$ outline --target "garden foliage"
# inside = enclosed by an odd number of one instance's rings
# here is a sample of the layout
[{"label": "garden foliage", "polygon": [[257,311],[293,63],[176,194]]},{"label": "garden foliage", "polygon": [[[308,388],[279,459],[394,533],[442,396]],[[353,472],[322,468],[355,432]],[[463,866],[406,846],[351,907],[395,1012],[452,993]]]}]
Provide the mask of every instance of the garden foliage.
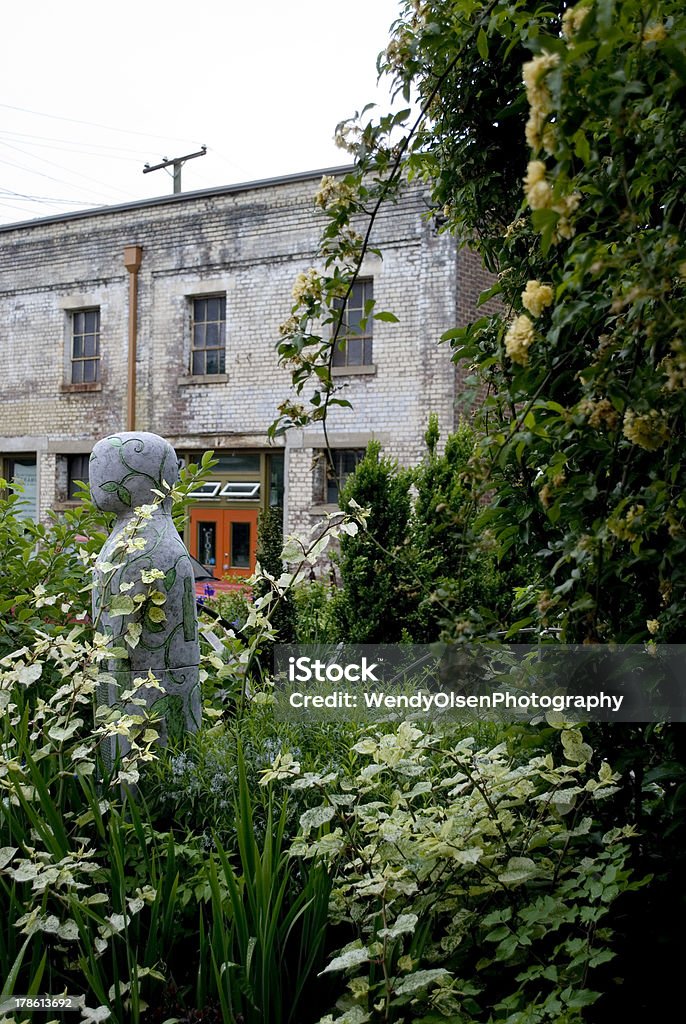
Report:
[{"label": "garden foliage", "polygon": [[436,416],[431,415],[425,438],[428,447],[424,458],[414,470],[400,469],[395,461],[381,454],[379,443],[373,442],[341,491],[341,509],[352,499],[371,510],[367,529],[353,536],[343,535],[335,561],[340,570],[341,588],[329,597],[330,611],[339,617],[334,636],[350,643],[408,641],[418,643],[469,638],[478,632],[504,630],[514,602],[515,583],[523,576],[522,566],[511,556],[497,564],[492,535],[475,529],[479,502],[471,471],[477,440],[473,429],[465,424],[447,438],[442,453],[438,451],[439,436]]},{"label": "garden foliage", "polygon": [[[529,560],[512,628],[555,628],[569,641],[680,641],[685,609],[684,407],[685,169],[686,16],[676,0],[585,0],[573,7],[537,0],[407,0],[380,62],[408,103],[404,112],[340,125],[339,138],[356,156],[355,172],[324,181],[315,200],[324,214],[320,267],[299,276],[279,349],[295,386],[273,431],[326,420],[331,403],[346,405],[330,372],[346,299],[369,245],[375,213],[397,190],[402,172],[425,180],[442,226],[475,246],[495,274],[500,311],[445,336],[487,394],[471,456],[463,432],[438,457],[434,430],[429,430],[429,455],[413,479],[418,494],[412,534],[408,478],[373,448],[345,498],[365,497],[319,526],[311,539],[287,538],[274,571],[264,573],[243,630],[230,629],[204,659],[205,725],[178,749],[160,750],[148,715],[94,714],[100,664],[114,656],[107,639],[83,615],[90,606],[88,568],[105,526],[88,506],[44,527],[18,520],[12,495],[0,507],[0,711],[0,898],[7,926],[0,936],[3,994],[70,991],[83,1000],[82,1021],[236,1020],[389,1024],[415,1020],[523,1024],[587,1021],[658,1012],[678,969],[686,787],[684,743],[678,726],[576,729],[552,722],[476,744],[461,729],[393,722],[368,733],[274,722],[270,681],[254,671],[261,649],[275,638],[274,614],[293,588],[303,587],[333,537],[341,541],[345,630],[359,639],[397,640],[408,622],[420,629],[427,581],[450,608],[449,579],[458,580],[454,602],[471,638],[492,628],[482,608],[504,592],[465,559],[465,538],[490,537],[499,572],[515,552]],[[131,747],[109,770],[100,755],[102,743],[121,734]],[[647,995],[640,984],[647,958],[663,984]],[[648,870],[658,877],[636,893]],[[371,306],[366,315],[393,320]]]},{"label": "garden foliage", "polygon": [[599,831],[593,817],[595,804],[615,794],[617,777],[607,763],[591,768],[592,751],[577,729],[561,730],[563,761],[547,753],[516,764],[503,745],[479,750],[472,738],[458,739],[454,730],[420,729],[406,721],[390,731],[369,732],[352,747],[359,757],[355,772],[304,773],[288,759],[278,759],[263,781],[289,780],[293,792],[310,792],[316,801],[300,817],[300,834],[291,847],[291,856],[325,862],[332,873],[331,918],[345,925],[349,940],[330,960],[324,971],[342,977],[336,1011],[319,1022],[451,1021],[457,1024],[480,1021],[577,1021],[601,993],[593,987],[598,967],[613,959],[608,913],[617,897],[633,887],[625,864],[632,827]]},{"label": "garden foliage", "polygon": [[398,642],[411,625],[411,620],[417,604],[417,583],[412,566],[413,553],[409,548],[407,529],[411,508],[410,489],[412,478],[410,472],[398,468],[397,463],[382,454],[379,443],[371,441],[364,457],[342,489],[340,500],[341,508],[347,508],[351,498],[361,507],[373,509],[373,516],[367,529],[341,539],[339,563],[343,584],[343,595],[340,603],[343,637],[358,643]]},{"label": "garden foliage", "polygon": [[[680,643],[686,610],[684,444],[686,242],[683,109],[686,92],[686,14],[677,0],[582,0],[577,5],[535,0],[405,0],[379,63],[407,107],[387,116],[368,110],[339,126],[338,139],[356,159],[355,171],[334,181],[325,178],[316,199],[323,212],[321,261],[299,292],[279,350],[284,365],[292,365],[300,404],[284,409],[276,429],[325,419],[339,383],[329,373],[336,337],[318,321],[360,268],[380,205],[394,198],[402,178],[421,180],[431,195],[433,222],[477,250],[495,279],[482,301],[498,299],[498,309],[444,335],[483,400],[474,424],[478,440],[468,471],[481,503],[472,527],[478,537],[491,536],[500,567],[514,554],[525,564],[507,626],[511,639],[521,639],[523,629],[573,642]],[[599,749],[623,765],[625,783],[612,802],[643,828],[642,862],[657,873],[652,887],[640,896],[652,973],[660,977],[651,1000],[639,993],[641,970],[630,971],[625,1004],[634,1012],[639,998],[650,1011],[674,981],[673,955],[685,906],[671,884],[683,871],[686,778],[683,727],[660,725],[595,730]],[[490,621],[470,614],[466,638],[488,636]],[[642,937],[627,926],[624,952],[629,964]]]},{"label": "garden foliage", "polygon": [[[0,833],[0,893],[8,927],[0,943],[4,995],[66,990],[79,999],[82,1021],[257,1021],[376,1020],[452,1019],[459,1013],[477,1015],[497,995],[497,1015],[544,1001],[547,1014],[559,1004],[573,1021],[596,996],[583,975],[612,956],[612,929],[604,924],[607,908],[632,886],[624,864],[629,828],[602,838],[590,807],[611,793],[617,778],[606,764],[590,767],[591,750],[576,730],[563,732],[563,762],[538,753],[533,760],[512,757],[503,746],[476,752],[456,727],[442,733],[389,723],[379,734],[362,735],[360,728],[275,722],[269,682],[250,672],[261,634],[273,636],[268,615],[288,588],[301,585],[331,539],[365,530],[369,513],[359,508],[351,518],[337,513],[308,540],[288,538],[281,556],[289,566],[250,607],[245,635],[230,630],[223,638],[223,657],[208,649],[204,663],[204,726],[179,747],[162,750],[142,699],[139,714],[96,708],[101,666],[115,655],[110,640],[79,612],[89,601],[82,570],[77,589],[47,575],[26,604],[44,622],[31,641],[0,659],[2,730]],[[522,954],[534,939],[545,947],[557,972],[519,978]],[[474,930],[484,913],[501,916],[482,938],[493,955],[475,964]],[[104,742],[125,736],[129,750],[111,766],[99,754]],[[65,622],[53,622],[54,605],[43,597],[57,592],[73,604]],[[32,545],[34,536],[7,517],[3,527]],[[353,966],[349,987],[331,984],[329,976]],[[468,971],[479,968],[483,984],[469,980]],[[506,985],[494,963],[508,967]],[[139,698],[123,694],[129,708]]]}]

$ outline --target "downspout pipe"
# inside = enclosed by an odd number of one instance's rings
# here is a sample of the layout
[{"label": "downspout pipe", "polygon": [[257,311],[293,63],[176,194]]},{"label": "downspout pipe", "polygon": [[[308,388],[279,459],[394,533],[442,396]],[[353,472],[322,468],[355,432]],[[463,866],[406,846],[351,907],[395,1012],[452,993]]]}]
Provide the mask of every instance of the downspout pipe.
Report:
[{"label": "downspout pipe", "polygon": [[136,372],[138,305],[138,274],[142,259],[143,247],[135,245],[125,246],[124,253],[124,265],[129,274],[128,346],[128,377],[127,400],[127,431],[136,430],[136,385],[137,377]]}]

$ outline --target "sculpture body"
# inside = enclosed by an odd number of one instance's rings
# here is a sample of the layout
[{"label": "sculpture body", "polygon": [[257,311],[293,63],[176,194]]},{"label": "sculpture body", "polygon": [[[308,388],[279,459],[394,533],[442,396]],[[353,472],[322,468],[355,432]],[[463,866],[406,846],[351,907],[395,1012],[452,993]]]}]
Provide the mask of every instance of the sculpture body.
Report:
[{"label": "sculpture body", "polygon": [[[117,681],[108,683],[100,698],[111,706],[121,705],[120,693],[133,688],[134,680],[152,672],[164,691],[143,687],[138,695],[161,716],[157,728],[162,743],[199,728],[201,716],[198,631],[193,570],[188,553],[174,525],[171,514],[171,498],[161,499],[155,491],[164,493],[178,480],[178,463],[174,449],[164,438],[152,433],[138,431],[113,434],[96,443],[90,459],[90,484],[93,501],[101,510],[116,513],[114,526],[98,558],[92,608],[97,629],[112,636],[111,646],[126,650],[126,658],[113,658],[107,666],[108,675]],[[121,710],[138,715],[141,709],[127,703]]]}]

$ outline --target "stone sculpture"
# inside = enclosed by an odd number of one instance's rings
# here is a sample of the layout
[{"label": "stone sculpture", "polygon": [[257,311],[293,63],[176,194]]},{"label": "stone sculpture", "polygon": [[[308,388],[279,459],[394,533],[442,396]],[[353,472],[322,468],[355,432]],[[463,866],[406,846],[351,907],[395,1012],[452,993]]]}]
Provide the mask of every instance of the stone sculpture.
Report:
[{"label": "stone sculpture", "polygon": [[[100,510],[116,514],[113,528],[98,558],[93,599],[94,620],[99,631],[110,635],[112,646],[126,652],[124,657],[110,659],[106,669],[109,679],[100,700],[131,714],[141,714],[141,708],[121,701],[120,694],[133,688],[134,680],[152,673],[163,690],[142,686],[138,693],[160,718],[156,727],[162,744],[178,738],[184,731],[197,731],[202,716],[199,683],[199,648],[194,576],[190,558],[171,517],[171,497],[161,498],[178,480],[178,461],[172,444],[156,434],[138,431],[113,434],[97,442],[90,457],[90,487],[93,500]],[[128,745],[120,742],[119,750],[124,753]]]}]

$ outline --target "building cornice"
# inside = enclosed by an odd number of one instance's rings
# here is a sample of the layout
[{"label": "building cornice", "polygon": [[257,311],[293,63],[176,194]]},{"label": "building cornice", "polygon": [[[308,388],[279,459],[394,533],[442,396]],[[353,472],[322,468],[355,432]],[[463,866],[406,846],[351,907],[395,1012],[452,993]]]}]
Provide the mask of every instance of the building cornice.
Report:
[{"label": "building cornice", "polygon": [[319,169],[228,185],[133,201],[120,204],[104,206],[0,225],[0,233],[4,234],[46,225],[70,222],[160,206],[180,204],[216,197],[229,196],[246,192],[283,186],[320,178],[324,175],[340,175],[349,173],[354,169],[352,165],[341,166]]}]

